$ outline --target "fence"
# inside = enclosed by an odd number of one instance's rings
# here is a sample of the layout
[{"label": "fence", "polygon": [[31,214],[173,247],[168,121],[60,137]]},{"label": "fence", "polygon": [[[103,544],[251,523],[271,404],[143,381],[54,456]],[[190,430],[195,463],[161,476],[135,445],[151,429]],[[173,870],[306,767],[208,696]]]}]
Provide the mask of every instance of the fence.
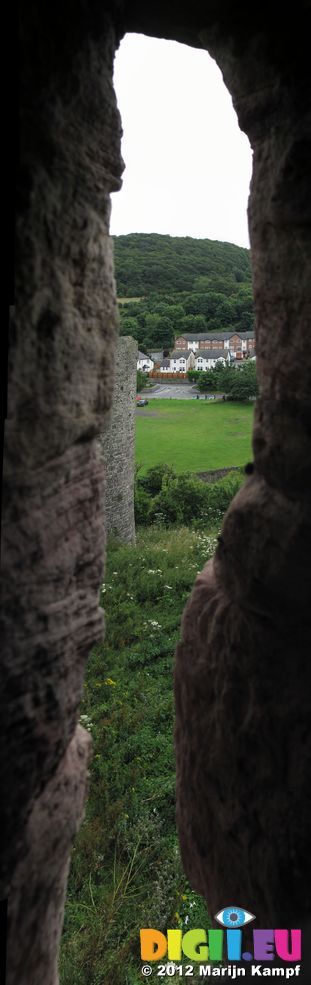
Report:
[{"label": "fence", "polygon": [[175,372],[170,373],[168,372],[164,372],[152,371],[148,374],[150,378],[161,380],[166,380],[183,381],[187,380],[187,373]]}]

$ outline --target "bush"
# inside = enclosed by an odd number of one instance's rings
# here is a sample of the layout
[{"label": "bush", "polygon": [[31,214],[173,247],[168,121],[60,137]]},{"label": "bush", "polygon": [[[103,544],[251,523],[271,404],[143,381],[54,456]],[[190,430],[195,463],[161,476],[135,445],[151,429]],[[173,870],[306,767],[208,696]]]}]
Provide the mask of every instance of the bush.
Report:
[{"label": "bush", "polygon": [[206,524],[213,523],[219,523],[222,519],[224,514],[229,507],[232,500],[237,493],[244,482],[244,473],[231,472],[222,479],[214,483],[207,485],[207,493],[204,511],[201,515],[200,522],[204,521]]},{"label": "bush", "polygon": [[187,377],[190,382],[197,382],[200,377],[200,371],[192,369],[187,371]]},{"label": "bush", "polygon": [[135,520],[137,525],[143,525],[154,524],[166,527],[172,524],[177,525],[193,525],[197,527],[207,524],[219,524],[231,501],[244,481],[243,472],[232,472],[214,483],[205,483],[194,474],[188,473],[177,475],[169,466],[162,464],[149,470],[145,476],[140,478],[137,470],[135,488]]},{"label": "bush", "polygon": [[144,388],[146,384],[147,379],[146,375],[141,369],[137,370],[137,384],[136,388],[137,392],[138,392]]},{"label": "bush", "polygon": [[153,522],[160,513],[163,524],[187,524],[218,523],[228,508],[232,499],[244,481],[243,475],[239,473],[230,473],[225,478],[209,485],[190,473],[184,475],[164,477],[160,493],[152,500],[149,513],[149,522]]},{"label": "bush", "polygon": [[198,387],[200,391],[219,391],[223,390],[227,391],[230,385],[232,375],[236,372],[231,366],[225,366],[219,362],[216,366],[199,374]]},{"label": "bush", "polygon": [[165,523],[190,523],[193,518],[199,516],[203,511],[206,498],[206,488],[202,481],[190,474],[184,474],[184,475],[164,477],[160,493],[154,498],[150,513],[151,521],[155,513],[162,513]]},{"label": "bush", "polygon": [[152,503],[152,499],[137,482],[136,484],[134,494],[134,501],[135,523],[138,525],[147,525],[150,521],[149,516]]},{"label": "bush", "polygon": [[232,374],[230,380],[230,384],[227,391],[228,399],[247,402],[251,398],[257,397],[258,393],[258,386],[256,372],[256,363],[247,362]]},{"label": "bush", "polygon": [[161,490],[164,477],[174,477],[174,472],[167,464],[160,464],[148,470],[148,471],[144,477],[138,479],[138,485],[151,496],[156,496]]}]

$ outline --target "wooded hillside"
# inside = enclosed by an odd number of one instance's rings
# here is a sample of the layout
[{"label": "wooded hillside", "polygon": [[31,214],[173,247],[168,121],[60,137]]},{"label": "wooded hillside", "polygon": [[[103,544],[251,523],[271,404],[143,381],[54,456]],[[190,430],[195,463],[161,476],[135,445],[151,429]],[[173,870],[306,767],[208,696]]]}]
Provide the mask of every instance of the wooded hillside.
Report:
[{"label": "wooded hillside", "polygon": [[232,244],[209,240],[193,239],[189,237],[172,237],[167,235],[135,233],[125,236],[114,237],[115,263],[118,297],[137,297],[152,293],[201,292],[208,289],[224,293],[242,283],[251,283],[250,251]]},{"label": "wooded hillside", "polygon": [[114,237],[115,265],[120,312],[121,334],[134,336],[143,351],[159,347],[167,350],[173,347],[176,336],[186,332],[223,331],[251,331],[254,326],[253,300],[251,278],[250,251],[232,244],[215,241],[137,233],[126,236]]}]

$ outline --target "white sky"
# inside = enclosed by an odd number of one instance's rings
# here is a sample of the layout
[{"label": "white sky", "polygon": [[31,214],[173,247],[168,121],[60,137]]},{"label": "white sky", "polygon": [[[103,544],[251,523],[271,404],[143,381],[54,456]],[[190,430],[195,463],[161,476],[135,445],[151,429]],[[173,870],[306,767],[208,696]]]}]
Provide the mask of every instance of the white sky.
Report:
[{"label": "white sky", "polygon": [[126,165],[121,192],[112,195],[111,234],[118,235],[133,232],[154,232],[180,236],[216,239],[249,247],[246,211],[251,173],[251,151],[248,139],[239,129],[231,98],[224,84],[219,68],[206,52],[173,42],[128,33],[121,43],[115,59],[114,81],[123,128],[122,155]]}]

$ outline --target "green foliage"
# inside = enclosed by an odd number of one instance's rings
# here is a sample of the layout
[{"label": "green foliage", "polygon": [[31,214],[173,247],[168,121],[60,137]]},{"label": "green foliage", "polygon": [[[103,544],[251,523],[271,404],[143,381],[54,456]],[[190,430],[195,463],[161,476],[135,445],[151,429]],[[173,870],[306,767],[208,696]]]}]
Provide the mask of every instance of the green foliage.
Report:
[{"label": "green foliage", "polygon": [[224,366],[222,363],[218,363],[212,368],[203,372],[199,372],[199,376],[197,380],[198,389],[201,391],[216,392],[227,391],[230,386],[231,378],[235,372],[234,368],[227,365]]},{"label": "green foliage", "polygon": [[197,382],[201,375],[201,372],[197,370],[192,369],[187,371],[187,377],[190,382]]},{"label": "green foliage", "polygon": [[189,474],[169,477],[164,477],[161,491],[155,498],[150,513],[150,519],[159,514],[163,517],[163,523],[190,524],[192,520],[198,517],[202,517],[206,499],[206,492],[207,486],[193,475]]},{"label": "green foliage", "polygon": [[[183,316],[179,324],[178,332],[181,336],[185,333],[191,333],[196,332],[201,333],[207,331],[207,322],[205,316],[202,314],[193,314]],[[194,297],[194,306],[195,304],[195,295]]]},{"label": "green foliage", "polygon": [[187,928],[210,925],[204,901],[190,889],[180,863],[175,821],[175,777],[173,739],[174,722],[172,674],[174,649],[178,639],[181,613],[197,572],[214,552],[218,528],[212,531],[164,530],[150,528],[138,533],[137,546],[121,546],[116,542],[109,544],[105,582],[102,587],[102,600],[106,615],[106,642],[95,647],[88,664],[81,715],[82,722],[92,733],[93,755],[90,767],[90,786],[85,818],[74,845],[67,898],[60,966],[60,985],[140,985],[141,965],[139,951],[139,928],[145,926]]},{"label": "green foliage", "polygon": [[164,463],[147,470],[149,471],[142,477],[138,477],[139,484],[150,496],[155,496],[162,490],[163,479],[174,475],[173,470]]},{"label": "green foliage", "polygon": [[146,383],[146,375],[142,370],[138,369],[137,372],[137,381],[136,390],[137,392],[141,391],[144,387]]},{"label": "green foliage", "polygon": [[157,344],[161,348],[169,350],[169,349],[173,348],[175,339],[174,327],[169,317],[163,316],[159,318],[159,319],[155,335],[153,340],[153,344]]},{"label": "green foliage", "polygon": [[151,521],[155,515],[161,515],[163,523],[190,524],[194,521],[213,523],[218,522],[220,518],[228,507],[234,495],[238,490],[243,482],[243,476],[238,473],[232,473],[230,478],[226,477],[212,484],[206,483],[189,473],[169,478],[164,478],[161,491],[155,498],[149,514]]},{"label": "green foliage", "polygon": [[230,384],[228,390],[228,398],[233,401],[243,401],[247,402],[250,398],[255,398],[258,394],[258,387],[256,371],[256,363],[252,362],[245,362],[237,371],[233,371],[230,380]]},{"label": "green foliage", "polygon": [[136,481],[134,492],[134,500],[135,520],[136,524],[140,525],[144,525],[149,523],[149,516],[151,503],[150,496]]},{"label": "green foliage", "polygon": [[141,348],[143,347],[143,344],[145,332],[144,323],[141,323],[139,319],[135,317],[129,316],[131,317],[121,317],[120,322],[120,336],[130,336],[135,338]]},{"label": "green foliage", "polygon": [[249,251],[230,244],[187,238],[177,238],[152,234],[134,234],[115,238],[115,260],[118,294],[124,299],[120,306],[120,333],[131,335],[147,348],[171,349],[174,345],[174,339],[184,332],[203,331],[244,331],[253,329],[254,318]]},{"label": "green foliage", "polygon": [[156,346],[160,348],[171,348],[174,344],[174,328],[172,322],[169,317],[155,312],[147,312],[145,316],[145,324],[144,331],[149,341],[149,348]]},{"label": "green foliage", "polygon": [[184,291],[199,291],[202,276],[209,292],[216,276],[223,283],[229,280],[230,288],[234,288],[238,282],[250,283],[251,278],[250,255],[249,250],[228,243],[184,237],[173,237],[154,234],[142,234],[138,233],[125,236],[114,237],[114,252],[118,296],[134,296],[149,295],[154,292],[175,294]]},{"label": "green foliage", "polygon": [[233,472],[212,484],[204,482],[195,475],[190,473],[178,475],[165,466],[159,466],[148,471],[145,477],[137,476],[135,494],[135,519],[137,525],[152,523],[165,526],[199,523],[217,523],[228,507],[233,497],[241,486],[244,480],[242,472]]},{"label": "green foliage", "polygon": [[136,338],[140,328],[137,318],[126,315],[126,316],[122,318],[121,325],[121,334],[124,336],[131,336]]},{"label": "green foliage", "polygon": [[202,392],[224,392],[229,400],[247,402],[250,397],[256,397],[258,394],[258,388],[256,370],[256,363],[252,361],[246,360],[237,367],[233,365],[216,364],[215,367],[205,371],[188,371],[188,378],[197,383],[198,389]]}]

